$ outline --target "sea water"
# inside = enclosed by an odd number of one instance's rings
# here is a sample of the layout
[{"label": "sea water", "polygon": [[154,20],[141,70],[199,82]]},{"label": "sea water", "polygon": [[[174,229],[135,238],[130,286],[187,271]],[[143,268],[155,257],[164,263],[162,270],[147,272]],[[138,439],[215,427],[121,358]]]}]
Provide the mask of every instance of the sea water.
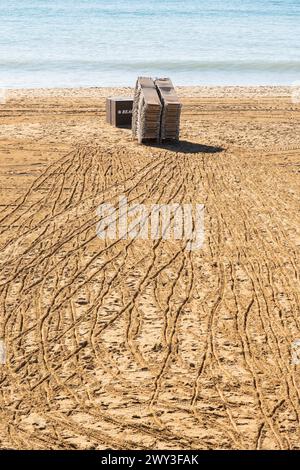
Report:
[{"label": "sea water", "polygon": [[61,87],[134,85],[137,75],[170,76],[177,85],[212,85],[291,84],[300,79],[300,0],[110,0],[0,0],[0,87]]}]

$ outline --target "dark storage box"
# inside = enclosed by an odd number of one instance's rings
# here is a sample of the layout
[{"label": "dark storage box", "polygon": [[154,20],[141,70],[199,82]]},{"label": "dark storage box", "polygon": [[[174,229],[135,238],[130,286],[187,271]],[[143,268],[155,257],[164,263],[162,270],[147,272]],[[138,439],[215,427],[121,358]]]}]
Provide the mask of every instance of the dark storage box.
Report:
[{"label": "dark storage box", "polygon": [[117,127],[127,127],[131,128],[132,120],[132,115],[133,99],[126,97],[110,97],[106,99],[106,119],[107,123]]}]

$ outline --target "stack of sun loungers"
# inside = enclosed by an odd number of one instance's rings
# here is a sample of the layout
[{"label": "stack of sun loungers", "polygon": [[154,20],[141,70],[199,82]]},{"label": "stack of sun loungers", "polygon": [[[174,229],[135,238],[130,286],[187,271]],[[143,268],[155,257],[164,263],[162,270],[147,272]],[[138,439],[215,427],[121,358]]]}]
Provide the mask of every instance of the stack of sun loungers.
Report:
[{"label": "stack of sun loungers", "polygon": [[139,77],[136,84],[133,107],[132,118],[132,128],[133,136],[141,143],[146,140],[150,139],[159,142],[160,140],[160,129],[162,106],[158,93],[153,80],[151,78],[143,77]]},{"label": "stack of sun loungers", "polygon": [[133,136],[141,143],[148,140],[153,140],[160,142],[167,140],[173,140],[178,141],[179,139],[181,104],[177,96],[171,80],[167,78],[156,79],[154,82],[152,78],[143,77],[139,77],[136,84],[133,106],[132,121],[132,126]]},{"label": "stack of sun loungers", "polygon": [[177,140],[179,139],[180,121],[181,108],[181,104],[176,94],[175,90],[171,81],[169,78],[165,78],[161,79],[156,79],[155,83],[163,108],[161,118],[160,137],[160,141],[172,139]]}]

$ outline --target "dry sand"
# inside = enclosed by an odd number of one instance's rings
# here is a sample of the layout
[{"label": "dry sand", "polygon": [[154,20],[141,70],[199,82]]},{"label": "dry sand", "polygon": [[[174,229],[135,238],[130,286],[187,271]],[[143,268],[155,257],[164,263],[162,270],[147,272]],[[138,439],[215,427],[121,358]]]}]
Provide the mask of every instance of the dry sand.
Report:
[{"label": "dry sand", "polygon": [[[0,336],[5,342],[7,361],[0,369],[0,447],[18,449],[279,449],[300,448],[300,365],[291,365],[291,345],[300,335],[300,283],[299,279],[300,237],[300,105],[292,104],[289,88],[193,88],[178,89],[184,103],[180,148],[160,148],[140,146],[131,140],[130,131],[111,128],[105,122],[105,96],[112,94],[132,94],[131,89],[23,90],[8,92],[8,102],[0,106]],[[101,241],[96,236],[96,207],[103,201],[115,203],[119,194],[125,194],[130,202],[197,202],[205,204],[206,239],[202,251],[186,252],[181,241]]]}]

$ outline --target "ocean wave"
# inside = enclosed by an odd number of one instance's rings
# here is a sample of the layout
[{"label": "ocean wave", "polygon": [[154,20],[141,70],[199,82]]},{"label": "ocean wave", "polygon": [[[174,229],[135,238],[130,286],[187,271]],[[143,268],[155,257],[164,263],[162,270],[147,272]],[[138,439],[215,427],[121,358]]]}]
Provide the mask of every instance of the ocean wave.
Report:
[{"label": "ocean wave", "polygon": [[168,60],[150,61],[111,61],[92,59],[52,60],[30,59],[32,60],[11,60],[0,61],[0,71],[19,70],[29,71],[40,70],[59,70],[64,69],[68,70],[89,69],[104,71],[110,70],[131,71],[150,71],[154,70],[183,72],[192,71],[257,71],[288,72],[286,71],[300,72],[300,60],[290,61],[292,60],[280,61],[225,61],[227,60],[217,61],[185,60],[173,61]]}]

